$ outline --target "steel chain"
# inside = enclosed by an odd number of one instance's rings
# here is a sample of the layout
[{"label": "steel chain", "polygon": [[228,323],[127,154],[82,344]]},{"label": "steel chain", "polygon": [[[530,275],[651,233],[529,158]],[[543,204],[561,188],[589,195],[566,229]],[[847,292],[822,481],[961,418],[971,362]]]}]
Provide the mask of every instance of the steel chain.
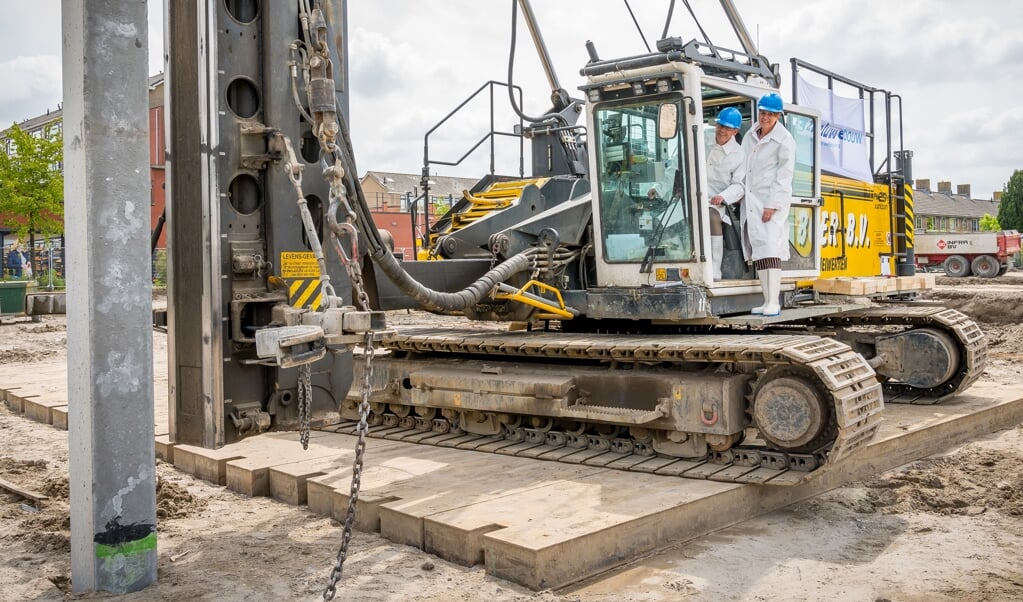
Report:
[{"label": "steel chain", "polygon": [[[333,155],[333,165],[324,165],[323,174],[329,185],[331,212],[335,211],[334,200],[344,206],[346,223],[352,240],[353,256],[347,259],[338,239],[339,232],[332,225],[331,235],[340,259],[351,281],[354,292],[354,302],[361,311],[371,311],[370,302],[363,280],[359,255],[357,251],[358,230],[356,226],[357,216],[349,204],[343,180],[345,174],[336,140],[339,130],[334,111],[313,113],[313,129],[325,155]],[[323,593],[323,599],[329,601],[335,597],[337,584],[341,577],[353,529],[361,480],[370,405],[374,332],[366,332],[364,348],[365,365],[362,394],[348,509],[343,523],[341,543],[328,585]],[[309,11],[309,4],[300,4],[302,25],[310,44],[309,51],[319,55],[317,75],[332,78],[326,31],[318,10]],[[299,204],[304,212],[303,217],[308,213],[301,190],[301,170],[289,141],[285,138],[289,156],[288,172],[300,200]],[[325,267],[325,262],[321,262],[321,283],[329,307],[334,296]],[[299,395],[311,402],[311,378],[308,378],[308,393]],[[307,446],[308,434],[305,430],[303,447]],[[304,68],[309,70],[310,60]],[[303,425],[308,425],[308,416]]]},{"label": "steel chain", "polygon": [[311,373],[311,364],[304,364],[299,366],[298,381],[298,408],[299,418],[300,440],[303,450],[308,449],[308,445],[310,434],[311,410],[312,396]]},{"label": "steel chain", "polygon": [[[372,332],[367,332],[363,352],[365,361],[361,401],[359,407],[359,418],[348,506],[342,528],[341,542],[328,584],[323,593],[323,599],[328,602],[336,596],[336,587],[343,574],[343,566],[346,560],[354,525],[362,476],[370,407],[370,398],[373,368],[372,362],[374,353]],[[370,301],[363,281],[360,258],[354,255],[349,262],[343,262],[353,287],[356,304],[361,311],[371,311]],[[332,173],[330,196],[339,200],[346,209],[346,222],[355,230],[355,214],[349,207],[340,177]]]},{"label": "steel chain", "polygon": [[[335,564],[332,570],[329,583],[323,594],[323,600],[328,601],[333,599],[336,594],[336,586],[342,575],[343,565],[346,560],[354,523],[363,467],[363,459],[366,445],[365,440],[368,430],[368,417],[370,409],[370,397],[372,377],[373,339],[373,333],[367,333],[364,351],[365,360],[362,397],[359,408],[359,422],[357,428],[357,438],[348,506],[342,529],[342,539]],[[366,293],[362,290],[360,297]]]}]

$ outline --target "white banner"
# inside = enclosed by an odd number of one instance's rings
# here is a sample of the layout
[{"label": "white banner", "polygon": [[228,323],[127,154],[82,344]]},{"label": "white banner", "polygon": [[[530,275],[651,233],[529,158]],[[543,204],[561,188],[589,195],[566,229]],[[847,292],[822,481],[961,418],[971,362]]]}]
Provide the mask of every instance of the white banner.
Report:
[{"label": "white banner", "polygon": [[873,178],[869,162],[869,141],[865,133],[864,101],[856,98],[847,98],[836,95],[833,91],[815,86],[807,82],[801,77],[797,77],[798,105],[815,108],[821,112],[821,170],[838,175],[871,182]]}]

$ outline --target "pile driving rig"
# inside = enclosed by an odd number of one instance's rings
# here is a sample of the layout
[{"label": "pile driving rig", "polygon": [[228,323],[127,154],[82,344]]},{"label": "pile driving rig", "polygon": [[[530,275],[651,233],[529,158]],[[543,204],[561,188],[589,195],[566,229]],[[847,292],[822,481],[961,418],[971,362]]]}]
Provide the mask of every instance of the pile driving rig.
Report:
[{"label": "pile driving rig", "polygon": [[[720,281],[712,278],[705,161],[712,118],[726,106],[740,110],[744,133],[755,119],[757,98],[778,88],[778,72],[754,48],[730,1],[721,0],[744,48],[742,52],[664,35],[655,52],[603,61],[592,44],[580,101],[558,86],[528,2],[520,2],[552,84],[554,107],[522,130],[533,144],[533,178],[485,177],[431,229],[429,254],[440,261],[398,261],[376,229],[361,190],[347,128],[346,6],[342,1],[284,3],[216,2],[205,11],[168,2],[170,57],[170,229],[171,439],[212,448],[267,429],[298,428],[362,419],[382,433],[411,432],[415,441],[490,449],[571,463],[601,455],[621,469],[646,470],[659,463],[691,461],[685,476],[789,485],[852,454],[874,436],[887,401],[929,403],[964,389],[982,374],[986,349],[981,329],[959,312],[938,307],[872,307],[819,293],[814,283],[837,276],[913,275],[908,151],[889,147],[874,182],[820,173],[820,112],[788,103],[783,121],[798,143],[790,216],[790,259],[783,264],[783,311],[776,317],[749,316],[762,292],[731,231]],[[385,328],[382,311],[415,308],[475,321],[472,328]],[[675,194],[652,201],[646,192],[658,184]],[[919,288],[909,284],[891,295],[910,296]],[[585,105],[585,129],[573,122]]]}]

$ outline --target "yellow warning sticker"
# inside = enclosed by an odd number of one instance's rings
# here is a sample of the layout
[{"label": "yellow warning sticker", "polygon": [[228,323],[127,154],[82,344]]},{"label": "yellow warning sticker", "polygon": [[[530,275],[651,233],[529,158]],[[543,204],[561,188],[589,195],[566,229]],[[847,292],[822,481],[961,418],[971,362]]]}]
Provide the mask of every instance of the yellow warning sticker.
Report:
[{"label": "yellow warning sticker", "polygon": [[280,276],[287,279],[296,278],[319,278],[319,273],[318,263],[313,252],[282,252],[280,262]]},{"label": "yellow warning sticker", "polygon": [[293,307],[300,308],[307,307],[317,311],[322,303],[321,284],[318,279],[309,280],[303,279],[296,279],[289,283],[289,302]]}]

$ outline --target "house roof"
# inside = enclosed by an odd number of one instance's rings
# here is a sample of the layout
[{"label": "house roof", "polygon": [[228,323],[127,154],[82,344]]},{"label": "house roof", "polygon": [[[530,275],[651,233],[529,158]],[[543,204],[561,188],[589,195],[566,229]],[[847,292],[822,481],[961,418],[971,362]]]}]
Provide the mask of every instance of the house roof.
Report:
[{"label": "house roof", "polygon": [[926,190],[914,190],[914,214],[919,215],[928,215],[954,217],[981,218],[985,215],[997,216],[999,203],[992,200],[971,199],[966,196],[941,192],[934,192]]},{"label": "house roof", "polygon": [[[16,125],[23,131],[28,132],[32,132],[42,128],[48,124],[56,121],[62,118],[62,109],[59,108],[55,110],[48,110],[43,114],[23,121]],[[8,129],[4,129],[0,134],[0,138],[8,138]]]},{"label": "house roof", "polygon": [[[421,189],[421,174],[406,174],[390,172],[367,171],[361,180],[364,181],[368,178],[372,178],[390,193],[402,194],[419,190]],[[460,198],[463,191],[470,189],[477,183],[478,179],[452,177],[446,176],[429,176],[431,195],[442,196],[453,195]]]}]

